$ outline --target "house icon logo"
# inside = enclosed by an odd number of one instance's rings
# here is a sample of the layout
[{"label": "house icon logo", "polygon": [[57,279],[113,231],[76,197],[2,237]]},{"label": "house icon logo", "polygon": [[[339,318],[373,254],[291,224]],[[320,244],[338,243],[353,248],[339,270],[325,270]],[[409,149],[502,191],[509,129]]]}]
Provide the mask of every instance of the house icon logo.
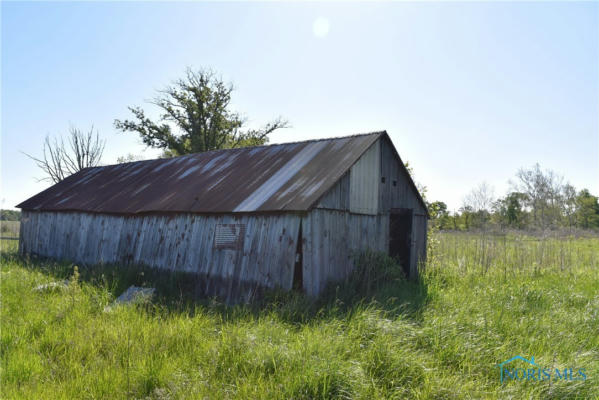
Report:
[{"label": "house icon logo", "polygon": [[[528,359],[519,355],[513,357],[496,365],[500,370],[500,380],[502,385],[506,380],[517,381],[554,381],[558,380],[569,381],[587,381],[587,376],[586,368],[577,368],[573,367],[559,368],[554,367],[550,368],[545,368],[536,363],[534,357]],[[512,363],[516,361],[520,361],[517,367]],[[529,364],[523,366],[522,363]]]},{"label": "house icon logo", "polygon": [[530,360],[526,358],[519,355],[517,355],[497,365],[501,370],[500,380],[503,385],[504,379],[504,371],[505,371],[507,367],[503,367],[506,365],[516,360],[521,360],[535,367],[538,367],[534,360],[534,355]]}]

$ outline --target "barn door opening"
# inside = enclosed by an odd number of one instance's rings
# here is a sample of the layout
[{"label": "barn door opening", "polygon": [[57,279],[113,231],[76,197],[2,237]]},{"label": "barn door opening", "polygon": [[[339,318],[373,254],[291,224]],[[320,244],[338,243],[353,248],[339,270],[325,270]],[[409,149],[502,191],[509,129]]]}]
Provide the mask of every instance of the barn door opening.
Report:
[{"label": "barn door opening", "polygon": [[405,275],[408,279],[410,277],[412,230],[412,215],[413,211],[410,209],[395,209],[391,211],[389,225],[389,255],[397,260],[401,265]]},{"label": "barn door opening", "polygon": [[293,281],[293,289],[299,291],[303,291],[303,258],[302,243],[303,239],[302,232],[302,225],[300,220],[300,223],[296,247],[295,259]]}]

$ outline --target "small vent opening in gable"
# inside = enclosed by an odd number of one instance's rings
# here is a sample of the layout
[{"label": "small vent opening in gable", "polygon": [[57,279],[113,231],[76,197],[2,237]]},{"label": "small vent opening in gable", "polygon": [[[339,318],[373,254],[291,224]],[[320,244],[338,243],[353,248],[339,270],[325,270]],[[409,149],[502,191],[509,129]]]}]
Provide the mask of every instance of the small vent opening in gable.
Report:
[{"label": "small vent opening in gable", "polygon": [[243,247],[243,243],[245,234],[245,224],[217,224],[216,227],[214,239],[214,248],[219,249],[239,249]]}]

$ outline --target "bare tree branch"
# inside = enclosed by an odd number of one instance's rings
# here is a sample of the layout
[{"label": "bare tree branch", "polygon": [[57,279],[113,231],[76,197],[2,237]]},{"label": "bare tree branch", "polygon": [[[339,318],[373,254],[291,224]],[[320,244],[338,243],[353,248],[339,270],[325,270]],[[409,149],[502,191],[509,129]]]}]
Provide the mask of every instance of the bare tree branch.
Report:
[{"label": "bare tree branch", "polygon": [[46,135],[43,145],[42,156],[38,158],[26,153],[23,153],[35,161],[38,166],[47,176],[38,180],[48,180],[56,184],[70,175],[79,171],[85,168],[99,166],[105,146],[105,140],[101,139],[98,132],[94,132],[93,124],[88,132],[83,132],[72,125],[69,129],[69,133],[66,143],[63,137],[50,139],[50,137]]}]

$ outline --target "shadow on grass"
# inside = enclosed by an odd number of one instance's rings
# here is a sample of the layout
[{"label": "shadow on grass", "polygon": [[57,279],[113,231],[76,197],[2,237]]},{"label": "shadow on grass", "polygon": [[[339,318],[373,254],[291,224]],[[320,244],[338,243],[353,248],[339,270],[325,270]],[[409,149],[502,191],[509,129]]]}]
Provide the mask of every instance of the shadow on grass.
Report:
[{"label": "shadow on grass", "polygon": [[21,256],[14,252],[4,253],[0,257],[2,264],[15,262],[27,269],[39,271],[57,281],[68,279],[73,275],[74,265],[78,266],[79,280],[109,292],[116,298],[130,286],[156,287],[156,293],[151,305],[146,307],[149,312],[184,313],[192,315],[197,312],[217,313],[225,320],[234,320],[239,318],[258,317],[265,314],[274,314],[283,321],[293,324],[302,324],[330,318],[347,318],[357,311],[368,308],[380,312],[389,319],[401,315],[418,322],[428,299],[428,288],[423,280],[411,281],[404,278],[401,267],[384,254],[366,253],[357,257],[354,272],[345,281],[327,286],[319,297],[312,298],[298,291],[265,290],[249,304],[228,305],[217,297],[207,298],[199,286],[206,286],[206,280],[193,273],[158,269],[145,266],[128,266],[105,264],[91,266],[33,256]]}]

